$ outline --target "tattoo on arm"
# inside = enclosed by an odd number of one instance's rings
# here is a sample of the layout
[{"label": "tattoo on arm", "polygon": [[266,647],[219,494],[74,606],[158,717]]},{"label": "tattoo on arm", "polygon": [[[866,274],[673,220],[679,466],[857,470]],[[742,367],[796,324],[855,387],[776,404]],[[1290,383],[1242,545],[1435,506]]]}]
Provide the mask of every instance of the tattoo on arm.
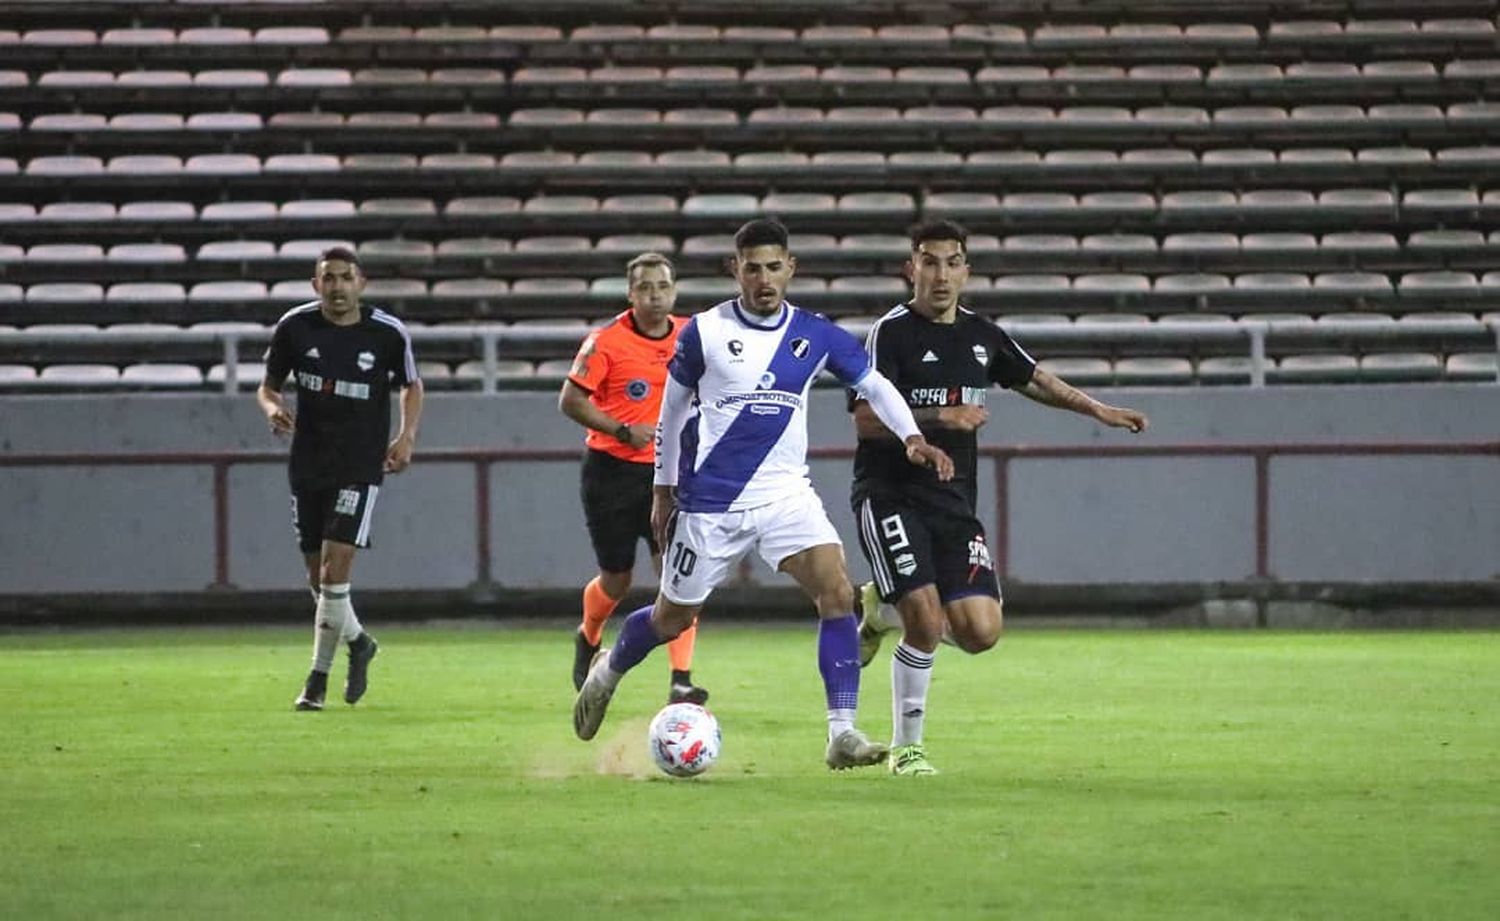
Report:
[{"label": "tattoo on arm", "polygon": [[1095,400],[1051,373],[1038,369],[1031,380],[1019,391],[1025,396],[1039,403],[1058,408],[1065,409],[1085,415],[1093,415]]}]

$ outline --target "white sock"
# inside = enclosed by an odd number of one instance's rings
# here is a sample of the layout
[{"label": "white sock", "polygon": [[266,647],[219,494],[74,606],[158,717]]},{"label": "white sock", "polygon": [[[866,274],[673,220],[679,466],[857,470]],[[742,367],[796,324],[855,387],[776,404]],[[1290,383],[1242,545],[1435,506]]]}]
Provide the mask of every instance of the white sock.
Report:
[{"label": "white sock", "polygon": [[896,648],[892,658],[893,747],[921,743],[934,655],[920,651],[903,641]]},{"label": "white sock", "polygon": [[330,670],[335,652],[344,634],[345,625],[352,611],[349,599],[350,583],[324,585],[319,598],[315,620],[315,636],[313,670],[327,674]]},{"label": "white sock", "polygon": [[828,730],[828,737],[830,741],[846,731],[854,729],[855,711],[851,709],[836,708],[827,710]]},{"label": "white sock", "polygon": [[356,614],[350,597],[347,601],[347,615],[342,633],[342,639],[347,643],[357,639],[363,632],[363,627]]}]

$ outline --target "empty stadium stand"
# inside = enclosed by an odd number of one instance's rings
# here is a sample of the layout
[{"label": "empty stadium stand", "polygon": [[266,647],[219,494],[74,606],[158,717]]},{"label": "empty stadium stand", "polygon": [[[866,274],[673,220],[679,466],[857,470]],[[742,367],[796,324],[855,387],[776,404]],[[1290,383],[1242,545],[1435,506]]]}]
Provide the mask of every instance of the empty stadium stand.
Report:
[{"label": "empty stadium stand", "polygon": [[680,308],[691,311],[734,292],[722,266],[733,228],[751,216],[778,215],[791,225],[802,269],[792,299],[857,324],[903,298],[904,227],[922,216],[954,216],[972,229],[969,305],[1038,343],[1078,383],[1165,386],[1261,383],[1495,381],[1500,289],[1500,35],[1490,0],[1254,2],[1024,0],[720,5],[650,0],[327,2],[67,0],[8,5],[0,51],[0,390],[221,387],[254,380],[258,337],[286,307],[312,296],[306,277],[318,252],[334,243],[355,247],[373,280],[367,295],[424,329],[427,379],[437,386],[554,385],[585,326],[621,309],[624,261],[646,248],[672,254],[682,273]]}]

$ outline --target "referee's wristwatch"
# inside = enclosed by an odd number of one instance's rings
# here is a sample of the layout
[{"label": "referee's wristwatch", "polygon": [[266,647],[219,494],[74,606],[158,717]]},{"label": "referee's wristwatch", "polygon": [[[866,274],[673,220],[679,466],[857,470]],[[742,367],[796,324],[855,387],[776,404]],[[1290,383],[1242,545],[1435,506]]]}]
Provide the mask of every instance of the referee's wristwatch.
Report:
[{"label": "referee's wristwatch", "polygon": [[621,422],[612,432],[613,435],[619,442],[627,444],[631,441],[631,429],[628,423]]}]

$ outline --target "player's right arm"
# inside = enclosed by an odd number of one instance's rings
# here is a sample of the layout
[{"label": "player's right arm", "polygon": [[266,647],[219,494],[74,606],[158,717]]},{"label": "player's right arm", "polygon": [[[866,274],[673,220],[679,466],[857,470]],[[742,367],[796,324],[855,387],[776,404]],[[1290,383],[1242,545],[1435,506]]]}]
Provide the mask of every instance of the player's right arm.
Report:
[{"label": "player's right arm", "polygon": [[676,507],[675,490],[678,483],[682,433],[689,420],[698,384],[705,371],[705,361],[700,330],[696,318],[685,324],[677,340],[673,356],[669,363],[655,435],[655,462],[651,519],[652,532],[659,546],[665,550],[667,526]]},{"label": "player's right arm", "polygon": [[273,433],[279,435],[287,435],[293,431],[295,423],[294,415],[284,400],[281,390],[291,369],[291,355],[289,333],[284,323],[278,323],[273,333],[271,342],[264,356],[265,372],[256,392],[256,400]]}]

